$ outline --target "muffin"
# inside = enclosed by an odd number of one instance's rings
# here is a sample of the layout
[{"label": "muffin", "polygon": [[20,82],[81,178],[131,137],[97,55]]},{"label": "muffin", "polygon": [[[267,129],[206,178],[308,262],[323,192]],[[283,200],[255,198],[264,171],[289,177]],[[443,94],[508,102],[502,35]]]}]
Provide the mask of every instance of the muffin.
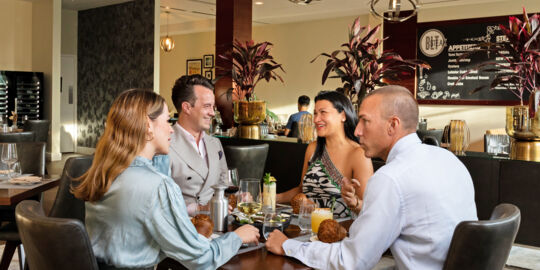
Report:
[{"label": "muffin", "polygon": [[230,194],[228,197],[228,201],[230,206],[231,206],[232,209],[235,209],[237,205],[237,199],[236,194]]},{"label": "muffin", "polygon": [[208,215],[200,214],[199,214],[194,217],[191,218],[191,221],[194,225],[198,233],[208,238],[212,235],[214,226],[213,222]]},{"label": "muffin", "polygon": [[340,241],[346,237],[347,233],[346,229],[342,226],[335,220],[331,219],[327,219],[323,221],[322,221],[319,227],[317,236],[320,241],[327,243],[331,243]]}]

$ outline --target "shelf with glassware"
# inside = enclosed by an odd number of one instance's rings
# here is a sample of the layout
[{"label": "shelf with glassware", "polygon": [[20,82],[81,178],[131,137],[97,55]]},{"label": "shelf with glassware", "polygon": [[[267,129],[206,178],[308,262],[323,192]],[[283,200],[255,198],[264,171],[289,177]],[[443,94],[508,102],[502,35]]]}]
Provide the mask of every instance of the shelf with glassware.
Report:
[{"label": "shelf with glassware", "polygon": [[[10,124],[21,127],[23,126],[25,120],[32,120],[43,119],[44,114],[43,113],[44,95],[43,88],[43,73],[39,72],[0,71],[0,120],[6,117],[10,117]],[[12,122],[16,120],[16,124]]]}]

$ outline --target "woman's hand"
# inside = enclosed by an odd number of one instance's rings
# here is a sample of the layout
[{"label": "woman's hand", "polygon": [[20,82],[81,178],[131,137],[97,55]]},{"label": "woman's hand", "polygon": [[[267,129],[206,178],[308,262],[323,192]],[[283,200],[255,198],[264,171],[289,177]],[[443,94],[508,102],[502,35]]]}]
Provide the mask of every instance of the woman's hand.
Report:
[{"label": "woman's hand", "polygon": [[251,225],[243,225],[234,231],[240,238],[241,239],[243,244],[253,243],[258,244],[258,240],[260,236],[259,233],[259,229]]},{"label": "woman's hand", "polygon": [[362,205],[362,201],[358,195],[359,195],[361,185],[359,181],[355,179],[350,180],[344,176],[343,180],[343,184],[341,190],[341,195],[344,201],[350,209],[354,210],[357,214],[360,210]]}]

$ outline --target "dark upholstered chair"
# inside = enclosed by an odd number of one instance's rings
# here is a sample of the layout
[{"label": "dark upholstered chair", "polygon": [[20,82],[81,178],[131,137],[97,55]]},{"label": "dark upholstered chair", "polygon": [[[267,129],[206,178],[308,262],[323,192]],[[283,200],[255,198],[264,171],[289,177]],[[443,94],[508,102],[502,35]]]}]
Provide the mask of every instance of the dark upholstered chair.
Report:
[{"label": "dark upholstered chair", "polygon": [[500,204],[493,210],[490,220],[482,221],[463,221],[456,226],[445,263],[443,270],[498,270],[503,269],[508,257],[520,225],[520,211],[516,206],[509,204]]},{"label": "dark upholstered chair", "polygon": [[50,123],[52,122],[49,120],[28,120],[24,122],[23,130],[26,131],[33,131],[34,133],[34,141],[47,143],[49,135]]},{"label": "dark upholstered chair", "polygon": [[[0,241],[6,241],[5,249],[2,254],[2,257],[0,261],[0,269],[5,269],[9,264],[14,254],[15,250],[21,243],[20,238],[14,219],[14,208],[10,206],[2,206],[0,209],[0,220],[9,222],[0,227]],[[30,173],[36,175],[45,175],[45,143],[39,142],[19,142],[17,145],[17,150],[20,164],[22,173]],[[20,249],[19,251],[19,257],[21,254]],[[39,200],[39,196],[35,198]]]},{"label": "dark upholstered chair", "polygon": [[22,173],[28,173],[36,175],[45,175],[46,155],[46,143],[42,142],[18,142],[17,145],[17,153],[18,155]]},{"label": "dark upholstered chair", "polygon": [[70,190],[72,183],[72,179],[80,177],[83,174],[90,168],[93,160],[93,156],[81,156],[70,158],[66,161],[55,200],[49,215],[50,217],[78,219],[84,223],[85,219],[85,208],[84,201],[78,199],[74,197]]},{"label": "dark upholstered chair", "polygon": [[443,130],[441,129],[431,129],[427,130],[417,130],[417,134],[422,142],[427,144],[439,146],[441,144],[443,135]]},{"label": "dark upholstered chair", "polygon": [[41,204],[35,201],[23,201],[16,206],[16,219],[19,229],[21,237],[26,253],[29,267],[33,270],[65,270],[69,269],[90,270],[97,270],[98,266],[84,224],[79,220],[75,219],[53,218],[45,216]]},{"label": "dark upholstered chair", "polygon": [[23,132],[0,132],[0,143],[8,143],[27,142],[33,142],[34,140],[34,132],[30,131],[25,131]]},{"label": "dark upholstered chair", "polygon": [[232,146],[230,145],[224,146],[225,155],[227,162],[229,168],[237,168],[238,174],[239,179],[248,178],[253,178],[262,179],[263,174],[266,160],[268,154],[269,144],[260,144],[262,145],[238,146]]}]

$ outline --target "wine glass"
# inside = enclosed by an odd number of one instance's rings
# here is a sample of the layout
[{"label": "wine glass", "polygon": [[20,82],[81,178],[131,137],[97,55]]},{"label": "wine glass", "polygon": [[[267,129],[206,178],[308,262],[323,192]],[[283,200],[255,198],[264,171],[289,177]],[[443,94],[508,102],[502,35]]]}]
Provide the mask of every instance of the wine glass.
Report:
[{"label": "wine glass", "polygon": [[11,179],[12,177],[12,165],[18,161],[17,150],[16,144],[14,143],[3,143],[2,146],[1,161],[8,165],[8,178]]},{"label": "wine glass", "polygon": [[240,192],[238,195],[238,209],[245,214],[250,216],[260,211],[262,206],[260,184],[260,180],[255,178],[240,179]]},{"label": "wine glass", "polygon": [[225,181],[223,184],[227,185],[228,187],[225,191],[226,194],[234,194],[239,191],[238,184],[238,170],[235,168],[230,168],[229,170],[228,168],[227,178],[226,176]]},{"label": "wine glass", "polygon": [[264,238],[267,240],[270,233],[274,231],[276,229],[283,231],[283,222],[281,221],[281,217],[275,212],[270,212],[265,214],[265,216],[263,224],[263,228],[262,230]]}]

